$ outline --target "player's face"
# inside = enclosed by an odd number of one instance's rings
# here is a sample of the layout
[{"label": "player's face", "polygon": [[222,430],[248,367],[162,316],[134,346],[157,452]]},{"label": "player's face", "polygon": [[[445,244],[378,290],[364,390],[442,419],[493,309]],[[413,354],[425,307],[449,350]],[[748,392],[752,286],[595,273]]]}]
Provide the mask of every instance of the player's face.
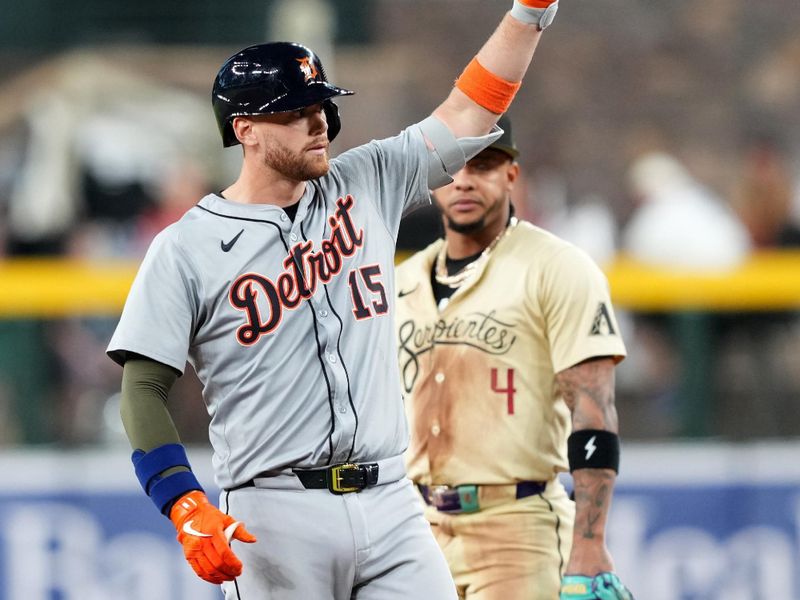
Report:
[{"label": "player's face", "polygon": [[264,165],[286,177],[295,181],[305,181],[323,176],[329,171],[329,141],[327,137],[327,123],[322,104],[318,103],[295,111],[250,117],[253,136]]},{"label": "player's face", "polygon": [[435,191],[434,197],[444,217],[446,227],[450,230],[466,234],[477,233],[489,228],[498,230],[504,226],[508,217],[508,200],[520,167],[505,153],[492,149],[486,149],[472,159],[455,175],[452,183]]}]

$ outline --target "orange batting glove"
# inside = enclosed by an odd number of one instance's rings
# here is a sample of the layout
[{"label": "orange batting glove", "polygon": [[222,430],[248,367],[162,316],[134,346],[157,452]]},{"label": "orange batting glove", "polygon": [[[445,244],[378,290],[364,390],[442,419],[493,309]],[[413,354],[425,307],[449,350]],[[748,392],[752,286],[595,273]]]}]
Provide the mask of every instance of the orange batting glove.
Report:
[{"label": "orange batting glove", "polygon": [[230,548],[229,542],[234,539],[247,543],[254,543],[257,539],[246,530],[242,523],[236,521],[229,515],[223,513],[210,503],[205,493],[196,490],[187,493],[177,500],[170,511],[170,518],[178,531],[177,539],[182,544],[185,558],[197,575],[210,583],[217,584],[232,580],[241,574],[243,565]]}]

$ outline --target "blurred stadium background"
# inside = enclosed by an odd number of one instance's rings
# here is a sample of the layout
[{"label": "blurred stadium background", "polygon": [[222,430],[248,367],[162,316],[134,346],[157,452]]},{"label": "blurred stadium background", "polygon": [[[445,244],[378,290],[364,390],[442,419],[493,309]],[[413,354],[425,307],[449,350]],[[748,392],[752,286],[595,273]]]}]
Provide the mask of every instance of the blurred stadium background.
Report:
[{"label": "blurred stadium background", "polygon": [[[514,201],[518,214],[580,245],[596,259],[608,276],[630,355],[618,370],[617,400],[625,449],[609,539],[620,572],[638,597],[653,600],[800,598],[800,349],[800,41],[798,0],[724,0],[655,2],[639,0],[565,1],[510,112],[522,155],[523,180]],[[214,588],[196,580],[184,562],[168,521],[159,518],[136,484],[117,410],[120,370],[103,354],[136,267],[154,233],[177,218],[205,192],[223,188],[237,173],[239,152],[220,148],[208,95],[218,65],[239,48],[266,40],[302,40],[320,53],[332,80],[358,92],[339,103],[344,125],[333,152],[397,132],[433,110],[511,2],[496,0],[280,0],[176,3],[99,0],[0,2],[0,403],[0,600],[177,599],[219,598]],[[204,482],[213,490],[206,437],[207,419],[191,372],[173,390],[174,417]],[[699,207],[688,223],[665,216],[651,236],[659,245],[642,256],[626,236],[644,205],[642,180],[670,203]],[[411,215],[400,234],[399,257],[438,235],[436,215],[425,211]],[[695,182],[689,194],[663,169],[646,171],[643,160],[655,152]],[[738,245],[719,233],[733,222],[747,238]]]}]

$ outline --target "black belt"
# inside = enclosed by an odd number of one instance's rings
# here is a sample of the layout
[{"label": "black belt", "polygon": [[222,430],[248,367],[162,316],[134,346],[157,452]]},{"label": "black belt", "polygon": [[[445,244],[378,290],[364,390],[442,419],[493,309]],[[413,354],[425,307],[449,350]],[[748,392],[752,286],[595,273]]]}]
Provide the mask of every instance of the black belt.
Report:
[{"label": "black belt", "polygon": [[[308,470],[292,469],[293,474],[296,475],[306,489],[326,489],[335,494],[342,494],[360,491],[367,487],[378,484],[379,465],[375,463],[364,464],[344,463],[321,469]],[[251,480],[232,489],[237,489],[255,486],[255,481]],[[256,476],[256,478],[275,476],[275,472]]]},{"label": "black belt", "polygon": [[[481,510],[478,497],[478,492],[481,487],[491,487],[493,486],[465,485],[456,486],[440,485],[429,486],[417,484],[423,498],[427,504],[434,507],[441,512],[452,513],[469,513]],[[516,484],[515,498],[519,499],[543,493],[547,485],[547,481],[524,481]]]}]

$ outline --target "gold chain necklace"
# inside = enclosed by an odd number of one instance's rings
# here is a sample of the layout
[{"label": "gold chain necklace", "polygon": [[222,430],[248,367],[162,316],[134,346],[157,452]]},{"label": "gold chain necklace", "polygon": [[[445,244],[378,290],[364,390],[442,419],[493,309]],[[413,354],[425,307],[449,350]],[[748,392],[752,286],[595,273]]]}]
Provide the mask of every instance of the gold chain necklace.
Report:
[{"label": "gold chain necklace", "polygon": [[437,256],[434,275],[437,282],[442,285],[455,289],[459,288],[465,281],[472,277],[477,270],[479,266],[486,262],[490,254],[502,238],[512,230],[518,222],[517,217],[511,217],[508,226],[500,232],[496,238],[485,248],[477,258],[452,275],[448,274],[446,266],[447,246],[446,238]]}]

